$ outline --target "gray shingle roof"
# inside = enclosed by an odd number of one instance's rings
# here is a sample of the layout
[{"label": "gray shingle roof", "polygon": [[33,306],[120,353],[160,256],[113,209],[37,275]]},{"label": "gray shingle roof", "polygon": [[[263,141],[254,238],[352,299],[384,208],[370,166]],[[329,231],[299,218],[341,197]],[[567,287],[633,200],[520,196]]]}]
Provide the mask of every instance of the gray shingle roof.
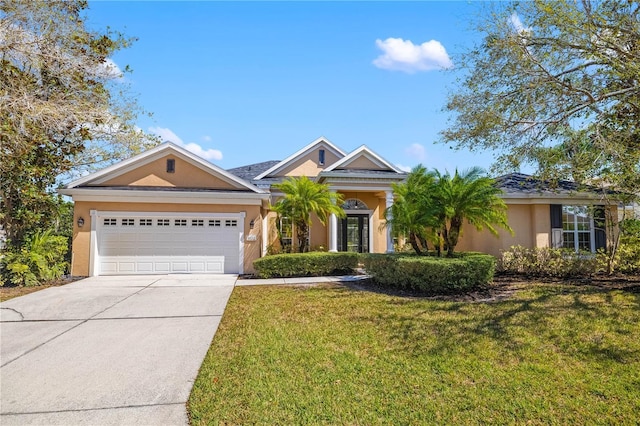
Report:
[{"label": "gray shingle roof", "polygon": [[520,173],[510,173],[496,178],[496,185],[506,193],[516,194],[517,193],[527,194],[540,193],[575,192],[579,191],[596,192],[597,188],[591,187],[579,186],[576,182],[565,180],[560,180],[552,185],[550,182],[542,180],[526,174]]},{"label": "gray shingle roof", "polygon": [[268,161],[234,168],[225,170],[230,173],[231,173],[240,178],[248,181],[252,181],[255,177],[266,171],[272,167],[281,162],[277,160],[271,160],[273,161]]}]

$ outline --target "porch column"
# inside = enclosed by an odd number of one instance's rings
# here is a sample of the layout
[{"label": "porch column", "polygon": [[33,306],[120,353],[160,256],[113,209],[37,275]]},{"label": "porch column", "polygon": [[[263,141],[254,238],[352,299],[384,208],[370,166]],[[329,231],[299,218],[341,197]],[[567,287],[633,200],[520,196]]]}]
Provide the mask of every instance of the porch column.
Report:
[{"label": "porch column", "polygon": [[[386,228],[387,246],[386,253],[393,253],[394,251],[393,237],[392,236],[391,227],[387,226]],[[386,208],[390,209],[393,204],[394,200],[392,191],[386,191]],[[389,219],[392,218],[390,210],[389,211]]]},{"label": "porch column", "polygon": [[337,218],[335,214],[331,213],[329,219],[329,252],[337,252]]},{"label": "porch column", "polygon": [[264,215],[262,219],[262,251],[261,255],[262,257],[266,256],[268,249],[269,239],[268,220],[267,213],[264,213]]}]

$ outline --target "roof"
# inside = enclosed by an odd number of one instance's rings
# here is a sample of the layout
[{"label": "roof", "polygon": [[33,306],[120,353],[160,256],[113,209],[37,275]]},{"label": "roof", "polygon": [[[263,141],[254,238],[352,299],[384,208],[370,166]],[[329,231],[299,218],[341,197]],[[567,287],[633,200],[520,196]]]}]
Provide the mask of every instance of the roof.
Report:
[{"label": "roof", "polygon": [[575,192],[590,193],[596,193],[601,191],[598,188],[590,186],[580,185],[573,181],[565,180],[559,180],[553,183],[522,173],[511,173],[495,178],[496,185],[507,194],[534,194],[567,193]]},{"label": "roof", "polygon": [[387,161],[371,150],[365,145],[361,145],[361,146],[325,169],[326,172],[331,171],[348,166],[350,164],[356,159],[362,157],[366,158],[373,163],[381,167],[397,173],[402,173],[399,169]]},{"label": "roof", "polygon": [[281,162],[278,159],[269,161],[242,166],[226,170],[228,172],[242,179],[249,181],[253,180],[257,176],[263,173]]}]

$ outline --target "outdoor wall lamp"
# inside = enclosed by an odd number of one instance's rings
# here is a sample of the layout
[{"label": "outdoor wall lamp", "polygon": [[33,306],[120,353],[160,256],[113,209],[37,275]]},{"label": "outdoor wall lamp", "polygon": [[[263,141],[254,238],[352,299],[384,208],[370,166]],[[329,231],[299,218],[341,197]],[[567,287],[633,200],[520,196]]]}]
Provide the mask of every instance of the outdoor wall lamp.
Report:
[{"label": "outdoor wall lamp", "polygon": [[77,221],[78,228],[79,227],[83,227],[85,221],[84,220],[82,217],[79,217]]},{"label": "outdoor wall lamp", "polygon": [[254,229],[255,224],[255,220],[252,219],[250,222],[250,229]]}]

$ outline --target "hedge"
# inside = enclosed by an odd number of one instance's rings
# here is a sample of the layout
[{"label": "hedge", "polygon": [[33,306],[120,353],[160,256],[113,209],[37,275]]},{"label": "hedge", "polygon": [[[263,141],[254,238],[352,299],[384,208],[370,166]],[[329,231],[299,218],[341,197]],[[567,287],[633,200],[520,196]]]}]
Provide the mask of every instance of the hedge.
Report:
[{"label": "hedge", "polygon": [[373,281],[381,285],[395,288],[415,290],[428,294],[447,294],[458,293],[486,286],[492,282],[496,261],[494,257],[486,254],[474,253],[464,253],[452,258],[444,258],[424,256],[405,255],[375,254],[363,256],[365,270],[371,277]]},{"label": "hedge", "polygon": [[[567,249],[559,249],[546,247],[536,248],[530,248],[519,246],[513,246],[508,250],[503,252],[501,260],[498,266],[499,272],[510,274],[514,274],[523,275],[529,277],[557,277],[561,278],[580,277],[587,277],[593,275],[597,270],[598,259],[594,254],[585,252],[580,253]],[[606,256],[603,253],[603,260]]]},{"label": "hedge", "polygon": [[297,253],[270,255],[255,260],[253,264],[257,275],[261,278],[288,277],[316,276],[331,275],[343,275],[353,273],[358,264],[358,254],[349,252],[330,253],[324,252],[311,252],[309,253]]}]

